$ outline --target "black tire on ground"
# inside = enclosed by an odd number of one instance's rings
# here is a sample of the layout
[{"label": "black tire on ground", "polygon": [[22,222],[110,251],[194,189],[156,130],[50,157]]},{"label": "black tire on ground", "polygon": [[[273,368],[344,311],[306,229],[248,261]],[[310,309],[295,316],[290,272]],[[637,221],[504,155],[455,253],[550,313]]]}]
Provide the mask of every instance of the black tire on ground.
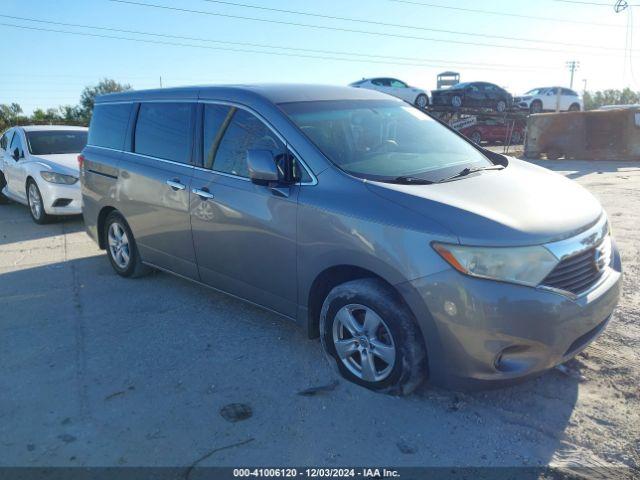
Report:
[{"label": "black tire on ground", "polygon": [[416,98],[415,102],[415,106],[421,109],[425,109],[428,105],[429,101],[427,96],[424,94],[419,94]]},{"label": "black tire on ground", "polygon": [[[375,391],[395,395],[407,395],[414,391],[427,377],[427,354],[420,331],[411,312],[392,289],[379,279],[366,278],[347,282],[332,289],[323,303],[320,318],[320,329],[322,345],[330,360],[335,363],[342,376],[350,381]],[[385,377],[377,381],[367,381],[352,373],[337,353],[334,341],[334,326],[338,312],[345,312],[344,307],[356,305],[363,306],[378,315],[383,321],[382,330],[378,330],[379,338],[388,337],[383,343],[394,345],[395,354],[393,366]],[[360,353],[353,352],[349,358],[358,359],[363,363],[363,358]],[[375,363],[380,361],[374,354],[368,353]],[[369,317],[362,317],[362,328],[366,329],[364,319]],[[374,348],[368,352],[377,352],[373,342]],[[356,339],[361,337],[351,337],[346,340]],[[359,306],[353,311],[358,313]]]},{"label": "black tire on ground", "polygon": [[542,104],[539,100],[535,100],[535,101],[531,103],[530,108],[530,113],[534,114],[537,113],[541,113],[543,109],[542,108]]},{"label": "black tire on ground", "polygon": [[479,145],[481,144],[482,140],[482,136],[480,132],[476,130],[477,131],[472,132],[472,133],[469,138],[475,143]]},{"label": "black tire on ground", "polygon": [[[52,217],[47,214],[44,209],[44,202],[40,191],[36,183],[33,179],[29,179],[26,184],[25,191],[27,198],[29,212],[34,222],[41,225],[51,222]],[[31,194],[32,188],[35,194],[36,200],[40,204],[39,209],[35,204]]]},{"label": "black tire on ground", "polygon": [[569,107],[569,111],[580,111],[580,105],[576,103],[574,103]]},{"label": "black tire on ground", "polygon": [[[116,273],[123,277],[136,278],[147,274],[153,269],[143,264],[132,232],[123,215],[117,211],[113,211],[108,215],[106,219],[103,233],[104,237],[104,242],[109,260]],[[109,232],[112,224],[118,224],[126,234],[129,246],[128,250],[129,260],[126,266],[120,266],[114,257],[109,241]]]},{"label": "black tire on ground", "polygon": [[1,193],[3,188],[5,188],[6,184],[6,180],[3,173],[0,170],[0,204],[6,204],[10,202],[10,200],[5,196]]}]

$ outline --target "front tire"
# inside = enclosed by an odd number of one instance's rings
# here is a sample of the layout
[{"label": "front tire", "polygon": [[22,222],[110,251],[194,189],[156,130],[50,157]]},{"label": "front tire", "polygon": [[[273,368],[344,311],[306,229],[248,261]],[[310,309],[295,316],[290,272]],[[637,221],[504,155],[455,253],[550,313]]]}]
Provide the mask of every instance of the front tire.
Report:
[{"label": "front tire", "polygon": [[496,110],[501,113],[505,112],[507,108],[507,103],[503,100],[501,100],[497,102],[496,106]]},{"label": "front tire", "polygon": [[475,131],[471,134],[470,138],[472,141],[478,145],[480,145],[482,141],[482,136],[480,132],[479,131]]},{"label": "front tire", "polygon": [[393,395],[407,395],[414,391],[426,378],[427,366],[426,352],[420,332],[412,314],[393,290],[381,281],[373,278],[367,278],[347,282],[332,289],[323,304],[320,317],[321,342],[326,353],[344,378],[372,390]]},{"label": "front tire", "polygon": [[542,103],[539,100],[533,101],[530,106],[530,113],[533,114],[541,113],[543,109],[542,107]]},{"label": "front tire", "polygon": [[10,202],[10,201],[2,192],[2,191],[6,186],[7,185],[6,180],[4,174],[0,170],[0,204],[6,204]]},{"label": "front tire", "polygon": [[463,102],[462,97],[458,95],[454,95],[451,99],[451,103],[452,107],[457,108],[458,108],[462,107]]},{"label": "front tire", "polygon": [[576,103],[575,103],[570,106],[568,111],[580,111],[580,105]]},{"label": "front tire", "polygon": [[104,233],[104,244],[106,245],[107,255],[114,270],[121,276],[135,278],[144,275],[150,271],[150,268],[144,265],[141,260],[133,234],[124,217],[118,211],[113,211],[108,216],[105,222]]},{"label": "front tire", "polygon": [[26,186],[27,200],[30,214],[34,222],[41,225],[49,222],[51,218],[45,211],[44,206],[44,202],[40,191],[35,181],[31,179],[29,179]]}]

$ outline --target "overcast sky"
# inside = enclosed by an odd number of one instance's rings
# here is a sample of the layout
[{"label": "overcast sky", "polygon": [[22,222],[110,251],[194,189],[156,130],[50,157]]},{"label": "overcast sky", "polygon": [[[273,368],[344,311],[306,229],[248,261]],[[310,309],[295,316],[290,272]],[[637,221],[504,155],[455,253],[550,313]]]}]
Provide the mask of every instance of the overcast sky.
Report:
[{"label": "overcast sky", "polygon": [[[547,0],[446,1],[442,0],[230,0],[221,3],[208,0],[128,0],[124,3],[107,0],[1,0],[0,19],[4,64],[0,78],[0,103],[19,102],[25,111],[76,103],[83,87],[107,76],[141,89],[159,86],[161,76],[164,86],[215,83],[261,82],[290,82],[346,84],[364,77],[394,76],[426,90],[435,88],[436,74],[449,69],[459,72],[463,81],[485,80],[497,83],[517,94],[537,86],[569,84],[568,60],[580,61],[573,88],[581,91],[586,78],[588,90],[629,87],[640,90],[633,71],[640,80],[640,69],[625,52],[633,47],[627,27],[632,27],[632,12],[614,13],[613,1],[595,0],[607,5],[594,5]],[[312,15],[279,12],[266,9],[294,10]],[[350,21],[325,16],[362,20]],[[213,13],[205,14],[176,9]]]}]

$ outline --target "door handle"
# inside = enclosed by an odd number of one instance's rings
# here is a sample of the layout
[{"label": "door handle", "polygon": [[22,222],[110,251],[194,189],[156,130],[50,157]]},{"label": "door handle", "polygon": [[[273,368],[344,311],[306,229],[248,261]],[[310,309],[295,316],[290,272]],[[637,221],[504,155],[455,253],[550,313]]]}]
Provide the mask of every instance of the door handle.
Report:
[{"label": "door handle", "polygon": [[174,179],[175,180],[168,180],[167,179],[166,184],[176,191],[183,190],[187,187],[185,185]]},{"label": "door handle", "polygon": [[198,195],[201,199],[206,200],[213,199],[214,197],[215,196],[206,189],[207,188],[199,189],[194,188],[193,190],[192,188],[192,193]]}]

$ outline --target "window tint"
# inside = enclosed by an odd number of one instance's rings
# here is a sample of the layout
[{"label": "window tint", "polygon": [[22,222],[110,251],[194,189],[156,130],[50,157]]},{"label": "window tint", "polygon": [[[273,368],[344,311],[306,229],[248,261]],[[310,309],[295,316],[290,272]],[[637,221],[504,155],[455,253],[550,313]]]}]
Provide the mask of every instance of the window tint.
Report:
[{"label": "window tint", "polygon": [[203,139],[204,168],[212,168],[214,158],[221,139],[226,127],[231,120],[235,110],[228,106],[220,105],[205,104],[204,109]]},{"label": "window tint", "polygon": [[88,144],[103,147],[121,150],[123,147],[126,135],[132,104],[128,104],[96,105],[93,112],[88,138]]},{"label": "window tint", "polygon": [[407,88],[407,85],[403,82],[399,80],[395,79],[391,79],[391,86],[397,88]]},{"label": "window tint", "polygon": [[562,89],[562,93],[563,95],[572,96],[577,96],[577,93],[569,89],[565,88]]},{"label": "window tint", "polygon": [[5,150],[7,149],[9,141],[9,132],[5,132],[0,139],[0,149]]},{"label": "window tint", "polygon": [[248,178],[248,169],[246,159],[247,151],[251,149],[258,149],[269,150],[276,156],[285,154],[286,150],[284,145],[279,139],[263,122],[253,115],[243,110],[235,109],[233,116],[218,146],[213,165],[213,170]]},{"label": "window tint", "polygon": [[22,141],[19,134],[17,130],[16,130],[11,142],[10,147],[10,151],[13,152],[17,148],[19,151],[22,156],[24,150],[23,147]]},{"label": "window tint", "polygon": [[75,153],[80,153],[87,143],[87,131],[34,131],[25,133],[30,153],[34,155],[64,154]]},{"label": "window tint", "polygon": [[187,103],[144,103],[140,105],[135,132],[134,152],[154,157],[182,163],[190,163],[190,146],[192,115],[192,105]]}]

